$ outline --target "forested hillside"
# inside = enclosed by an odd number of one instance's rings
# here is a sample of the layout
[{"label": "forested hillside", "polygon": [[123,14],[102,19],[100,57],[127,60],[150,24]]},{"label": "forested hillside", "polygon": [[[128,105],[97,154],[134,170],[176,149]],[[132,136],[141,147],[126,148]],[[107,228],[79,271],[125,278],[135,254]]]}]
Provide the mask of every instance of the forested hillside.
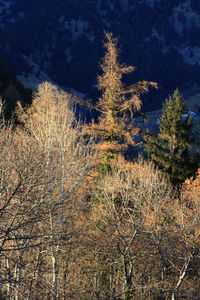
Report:
[{"label": "forested hillside", "polygon": [[[0,300],[22,300],[26,299],[51,300],[123,300],[200,299],[200,182],[199,149],[192,144],[192,120],[185,107],[184,100],[178,89],[164,102],[158,134],[141,130],[134,120],[139,116],[145,118],[141,110],[141,95],[148,93],[150,88],[157,88],[157,82],[144,80],[125,84],[124,77],[134,71],[134,67],[120,62],[118,40],[110,33],[106,33],[104,39],[105,52],[101,60],[101,74],[97,78],[100,95],[96,103],[86,101],[61,89],[49,82],[42,83],[34,93],[30,105],[25,107],[19,100],[15,110],[15,123],[10,119],[5,121],[4,104],[0,102],[0,289]],[[137,145],[137,137],[142,135],[146,144],[151,143],[150,151],[146,147],[149,158],[132,158],[126,154]],[[76,117],[76,103],[98,112],[95,122],[84,122]]]},{"label": "forested hillside", "polygon": [[196,179],[189,179],[182,185],[181,192],[177,193],[164,175],[149,161],[125,161],[122,157],[118,156],[110,162],[111,171],[99,169],[99,154],[93,139],[85,138],[84,128],[76,121],[67,100],[69,95],[48,83],[44,83],[39,88],[33,100],[32,106],[25,112],[20,106],[18,110],[19,117],[24,126],[14,127],[1,122],[0,185],[0,249],[1,269],[0,294],[2,299],[74,299],[79,300],[94,299],[98,300],[117,299],[121,300],[136,299],[199,299],[199,268],[200,264],[199,251],[199,222],[200,218],[199,199],[199,174]]}]

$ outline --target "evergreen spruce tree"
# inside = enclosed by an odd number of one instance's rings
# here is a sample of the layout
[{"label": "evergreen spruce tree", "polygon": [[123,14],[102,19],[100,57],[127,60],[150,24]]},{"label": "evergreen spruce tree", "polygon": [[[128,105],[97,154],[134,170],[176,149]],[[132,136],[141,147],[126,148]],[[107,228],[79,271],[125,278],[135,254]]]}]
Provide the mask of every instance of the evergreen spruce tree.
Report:
[{"label": "evergreen spruce tree", "polygon": [[144,136],[145,144],[145,149],[150,159],[160,168],[165,172],[166,172],[172,184],[177,185],[181,183],[187,178],[195,173],[195,164],[190,149],[193,140],[192,131],[192,120],[186,110],[184,100],[180,94],[178,89],[176,89],[173,94],[166,101],[163,106],[163,112],[160,118],[160,132],[157,136],[152,134],[148,134]]}]

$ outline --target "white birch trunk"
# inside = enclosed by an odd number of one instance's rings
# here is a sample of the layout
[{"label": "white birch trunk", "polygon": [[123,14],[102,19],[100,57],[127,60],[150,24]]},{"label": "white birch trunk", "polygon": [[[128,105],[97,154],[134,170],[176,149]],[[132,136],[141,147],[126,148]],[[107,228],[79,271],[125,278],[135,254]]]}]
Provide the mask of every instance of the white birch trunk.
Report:
[{"label": "white birch trunk", "polygon": [[191,257],[190,257],[188,258],[187,258],[180,272],[180,273],[177,284],[176,285],[173,293],[172,294],[171,300],[175,300],[175,295],[179,288],[186,274],[188,267],[189,264],[191,260]]},{"label": "white birch trunk", "polygon": [[8,297],[8,299],[12,299],[11,297],[11,293],[12,287],[11,289],[10,274],[10,270],[9,261],[7,257],[6,262],[6,266],[7,276],[6,278],[7,282],[6,286],[6,290]]},{"label": "white birch trunk", "polygon": [[57,300],[58,298],[58,258],[57,249],[54,249],[54,250],[52,254],[52,282],[53,296],[53,300]]}]

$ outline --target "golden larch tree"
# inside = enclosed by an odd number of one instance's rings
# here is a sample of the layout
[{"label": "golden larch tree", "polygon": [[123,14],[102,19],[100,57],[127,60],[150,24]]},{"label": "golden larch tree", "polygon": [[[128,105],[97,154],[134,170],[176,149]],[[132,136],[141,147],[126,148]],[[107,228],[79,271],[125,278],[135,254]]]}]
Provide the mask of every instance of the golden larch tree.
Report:
[{"label": "golden larch tree", "polygon": [[156,82],[140,81],[129,86],[125,86],[122,81],[122,76],[135,70],[134,66],[127,66],[118,62],[119,52],[117,45],[118,40],[113,37],[112,33],[105,33],[105,41],[104,46],[106,50],[105,56],[103,58],[101,64],[102,74],[98,76],[98,89],[102,92],[100,97],[94,106],[89,103],[80,101],[80,103],[87,105],[90,108],[92,108],[101,113],[98,119],[98,122],[94,122],[87,127],[87,132],[98,139],[98,146],[103,152],[102,157],[108,161],[117,154],[123,154],[127,147],[134,144],[134,135],[139,133],[139,129],[134,127],[134,117],[140,112],[142,104],[142,100],[140,99],[140,95],[148,92],[150,87],[157,87]]}]

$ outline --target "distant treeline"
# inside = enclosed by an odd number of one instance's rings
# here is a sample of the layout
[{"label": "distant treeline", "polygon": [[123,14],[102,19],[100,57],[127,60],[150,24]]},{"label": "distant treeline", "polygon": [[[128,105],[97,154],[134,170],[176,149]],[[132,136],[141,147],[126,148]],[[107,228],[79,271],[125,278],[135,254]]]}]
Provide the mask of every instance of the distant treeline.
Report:
[{"label": "distant treeline", "polygon": [[0,96],[2,99],[5,105],[5,114],[6,118],[10,118],[14,111],[15,110],[16,102],[20,100],[24,103],[31,103],[32,94],[31,90],[24,87],[21,82],[17,79],[15,74],[13,71],[6,68],[2,60],[0,60]]}]

